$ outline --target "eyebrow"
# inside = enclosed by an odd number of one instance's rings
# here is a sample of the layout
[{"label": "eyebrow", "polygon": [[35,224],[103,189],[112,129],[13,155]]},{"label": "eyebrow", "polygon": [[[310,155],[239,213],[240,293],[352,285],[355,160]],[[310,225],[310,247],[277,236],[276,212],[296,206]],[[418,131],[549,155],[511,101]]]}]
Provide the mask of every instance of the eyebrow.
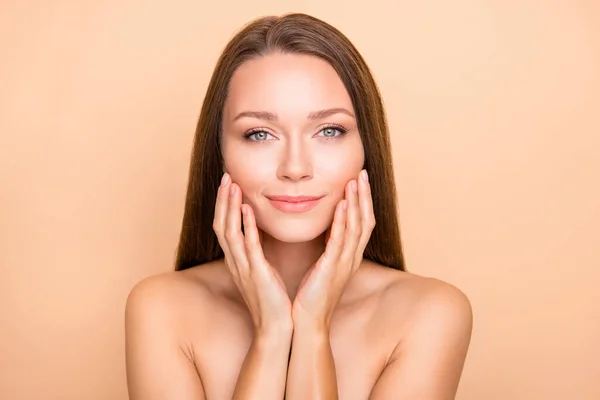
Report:
[{"label": "eyebrow", "polygon": [[[338,107],[311,112],[308,114],[307,119],[314,120],[322,119],[330,116],[336,114],[340,113],[348,115],[355,119],[354,114],[347,109]],[[240,118],[247,117],[265,120],[270,121],[277,121],[278,119],[277,115],[273,113],[269,112],[261,111],[245,111],[238,114],[233,120],[234,122]]]}]

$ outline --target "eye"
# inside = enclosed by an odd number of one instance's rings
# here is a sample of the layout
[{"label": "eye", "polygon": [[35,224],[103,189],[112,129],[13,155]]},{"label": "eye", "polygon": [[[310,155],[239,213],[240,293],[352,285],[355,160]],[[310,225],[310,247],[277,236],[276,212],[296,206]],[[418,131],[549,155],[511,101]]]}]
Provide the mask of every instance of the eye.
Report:
[{"label": "eye", "polygon": [[244,138],[250,141],[266,141],[268,136],[274,136],[269,133],[263,130],[256,129],[258,130],[255,130],[251,131],[244,135]]},{"label": "eye", "polygon": [[319,133],[319,134],[323,134],[318,136],[322,136],[326,138],[335,138],[340,136],[346,133],[348,131],[347,130],[340,126],[327,126],[322,129]]}]

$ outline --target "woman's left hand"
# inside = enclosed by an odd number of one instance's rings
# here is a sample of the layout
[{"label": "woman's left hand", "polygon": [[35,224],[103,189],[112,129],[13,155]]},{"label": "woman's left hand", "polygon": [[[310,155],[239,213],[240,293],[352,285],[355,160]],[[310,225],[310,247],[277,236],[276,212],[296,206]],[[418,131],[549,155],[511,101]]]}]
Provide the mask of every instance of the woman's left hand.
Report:
[{"label": "woman's left hand", "polygon": [[337,204],[332,225],[326,235],[326,247],[324,253],[307,273],[303,280],[293,303],[292,312],[294,326],[307,324],[314,328],[329,331],[331,317],[348,282],[362,262],[364,250],[368,242],[375,224],[372,198],[366,170],[362,170],[357,180],[351,180],[345,187],[345,198]]}]

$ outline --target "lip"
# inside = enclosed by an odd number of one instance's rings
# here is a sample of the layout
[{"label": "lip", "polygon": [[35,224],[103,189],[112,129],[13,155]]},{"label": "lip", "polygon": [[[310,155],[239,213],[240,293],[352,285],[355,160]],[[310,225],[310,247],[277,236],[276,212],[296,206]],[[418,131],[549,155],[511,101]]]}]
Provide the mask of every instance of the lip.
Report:
[{"label": "lip", "polygon": [[296,203],[312,201],[320,199],[325,196],[298,196],[276,195],[267,195],[266,197],[270,200],[284,202]]},{"label": "lip", "polygon": [[273,206],[281,211],[286,212],[305,212],[315,207],[324,196],[266,196],[267,198]]}]

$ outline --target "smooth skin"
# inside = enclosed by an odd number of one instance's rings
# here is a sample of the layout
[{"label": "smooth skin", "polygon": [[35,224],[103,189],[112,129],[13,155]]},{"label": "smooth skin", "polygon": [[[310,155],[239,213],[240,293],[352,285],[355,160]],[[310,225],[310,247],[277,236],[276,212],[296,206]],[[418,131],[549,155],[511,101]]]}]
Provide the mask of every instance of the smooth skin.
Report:
[{"label": "smooth skin", "polygon": [[[264,257],[251,206],[241,204],[238,185],[231,183],[228,174],[224,175],[216,208],[214,228],[225,254],[225,262],[228,266],[251,314],[257,342],[266,343],[285,337],[288,345],[294,332],[291,358],[286,382],[285,368],[289,346],[273,358],[280,368],[259,374],[260,366],[256,359],[260,357],[251,351],[242,369],[233,398],[262,398],[266,395],[281,400],[287,385],[287,398],[305,398],[306,394],[313,398],[333,399],[338,397],[334,362],[329,343],[329,333],[332,316],[347,282],[361,264],[363,252],[375,223],[367,173],[363,169],[359,183],[354,179],[346,187],[346,199],[340,201],[336,208],[332,227],[327,233],[327,245],[324,253],[309,270],[292,304],[287,294],[282,279]],[[243,215],[245,237],[240,230],[240,210]],[[312,388],[312,393],[307,393],[306,388]],[[305,368],[311,364],[315,368]]]},{"label": "smooth skin", "polygon": [[[313,57],[297,55],[271,55],[244,63],[234,75],[225,111],[223,136],[225,172],[217,197],[213,226],[225,255],[224,259],[178,272],[167,273],[147,278],[135,286],[127,300],[126,317],[127,376],[130,399],[314,399],[399,399],[444,400],[455,396],[471,336],[472,313],[469,301],[459,289],[441,281],[391,269],[361,257],[375,223],[368,179],[364,180],[362,147],[349,97],[334,70],[326,63]],[[326,194],[315,210],[300,214],[284,214],[265,201],[264,194]],[[313,111],[340,107],[350,112],[321,113],[319,118],[306,118]],[[242,110],[269,110],[272,115],[253,115],[237,118]],[[257,126],[264,131],[246,140],[241,136]],[[346,134],[326,128],[325,122],[346,127]]]}]

